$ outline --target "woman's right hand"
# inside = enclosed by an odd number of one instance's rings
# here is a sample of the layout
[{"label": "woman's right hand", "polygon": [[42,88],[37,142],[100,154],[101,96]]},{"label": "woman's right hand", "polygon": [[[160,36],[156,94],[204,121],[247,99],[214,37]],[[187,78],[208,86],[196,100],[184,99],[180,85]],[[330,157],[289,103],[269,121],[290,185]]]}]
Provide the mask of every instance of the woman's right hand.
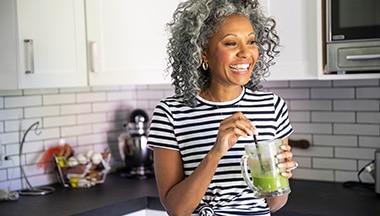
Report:
[{"label": "woman's right hand", "polygon": [[220,125],[216,141],[213,147],[209,152],[217,155],[221,158],[226,154],[228,150],[234,146],[238,140],[240,136],[244,136],[244,137],[256,135],[257,133],[256,128],[246,116],[242,112],[238,112],[224,119],[220,124]]}]

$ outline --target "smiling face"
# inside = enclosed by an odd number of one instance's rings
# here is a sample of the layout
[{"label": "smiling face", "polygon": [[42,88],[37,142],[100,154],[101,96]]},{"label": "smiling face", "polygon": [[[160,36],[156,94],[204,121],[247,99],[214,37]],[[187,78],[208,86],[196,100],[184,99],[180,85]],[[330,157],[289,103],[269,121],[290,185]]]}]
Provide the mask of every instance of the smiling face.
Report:
[{"label": "smiling face", "polygon": [[249,20],[244,15],[231,15],[225,19],[225,21],[221,23],[217,32],[210,38],[209,45],[203,54],[203,60],[208,63],[211,81],[210,88],[215,90],[223,88],[235,87],[239,87],[245,84],[249,81],[252,70],[258,58],[258,49],[255,40],[254,30]]}]

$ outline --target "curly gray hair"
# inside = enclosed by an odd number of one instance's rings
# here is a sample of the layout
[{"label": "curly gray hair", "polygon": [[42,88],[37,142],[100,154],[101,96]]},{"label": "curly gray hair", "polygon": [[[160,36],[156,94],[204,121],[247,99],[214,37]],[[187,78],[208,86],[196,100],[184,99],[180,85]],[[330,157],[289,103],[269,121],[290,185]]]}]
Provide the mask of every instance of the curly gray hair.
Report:
[{"label": "curly gray hair", "polygon": [[167,50],[169,58],[167,71],[171,72],[172,84],[175,89],[175,95],[182,98],[183,102],[190,106],[196,106],[196,96],[201,89],[205,89],[209,86],[210,80],[209,74],[204,71],[201,66],[203,48],[207,47],[209,40],[217,31],[218,24],[226,19],[226,17],[233,14],[240,14],[246,16],[250,21],[255,31],[256,40],[259,51],[259,57],[253,70],[249,81],[244,87],[254,90],[261,88],[259,84],[261,78],[266,78],[269,74],[269,66],[274,64],[273,58],[279,54],[279,38],[275,30],[276,23],[273,18],[265,16],[260,5],[257,0],[188,0],[188,1],[180,3],[173,15],[173,20],[167,26],[171,33],[167,47]]}]

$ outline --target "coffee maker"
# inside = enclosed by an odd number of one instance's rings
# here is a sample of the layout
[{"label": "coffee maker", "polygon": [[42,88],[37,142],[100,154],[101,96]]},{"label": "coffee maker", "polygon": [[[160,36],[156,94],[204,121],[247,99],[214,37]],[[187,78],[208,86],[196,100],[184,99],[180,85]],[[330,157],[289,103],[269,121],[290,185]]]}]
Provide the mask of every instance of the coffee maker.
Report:
[{"label": "coffee maker", "polygon": [[124,160],[125,166],[120,173],[124,177],[145,178],[153,176],[153,154],[152,150],[147,147],[147,131],[149,122],[148,120],[148,116],[145,111],[140,109],[136,109],[130,114],[128,123],[124,125],[127,131],[119,136],[119,152],[122,160]]}]

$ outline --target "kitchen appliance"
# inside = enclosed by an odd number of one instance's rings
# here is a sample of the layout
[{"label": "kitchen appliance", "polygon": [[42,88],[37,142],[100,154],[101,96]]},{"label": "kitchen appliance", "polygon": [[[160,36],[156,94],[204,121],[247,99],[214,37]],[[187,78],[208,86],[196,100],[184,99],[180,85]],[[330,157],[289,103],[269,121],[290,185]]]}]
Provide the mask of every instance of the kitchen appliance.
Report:
[{"label": "kitchen appliance", "polygon": [[379,194],[380,196],[380,149],[377,149],[375,152],[375,161],[374,159],[375,166],[374,164],[375,168],[375,173],[374,171],[375,177],[374,177],[375,179],[375,190],[376,194]]},{"label": "kitchen appliance", "polygon": [[148,116],[145,111],[140,109],[136,109],[131,113],[129,117],[129,122],[125,125],[126,132],[119,136],[119,150],[121,158],[125,162],[125,166],[120,173],[124,177],[130,177],[145,178],[149,177],[153,175],[153,154],[152,150],[147,147],[147,140]]},{"label": "kitchen appliance", "polygon": [[333,74],[358,73],[380,73],[380,0],[326,0],[326,58],[327,56],[326,72]]}]

